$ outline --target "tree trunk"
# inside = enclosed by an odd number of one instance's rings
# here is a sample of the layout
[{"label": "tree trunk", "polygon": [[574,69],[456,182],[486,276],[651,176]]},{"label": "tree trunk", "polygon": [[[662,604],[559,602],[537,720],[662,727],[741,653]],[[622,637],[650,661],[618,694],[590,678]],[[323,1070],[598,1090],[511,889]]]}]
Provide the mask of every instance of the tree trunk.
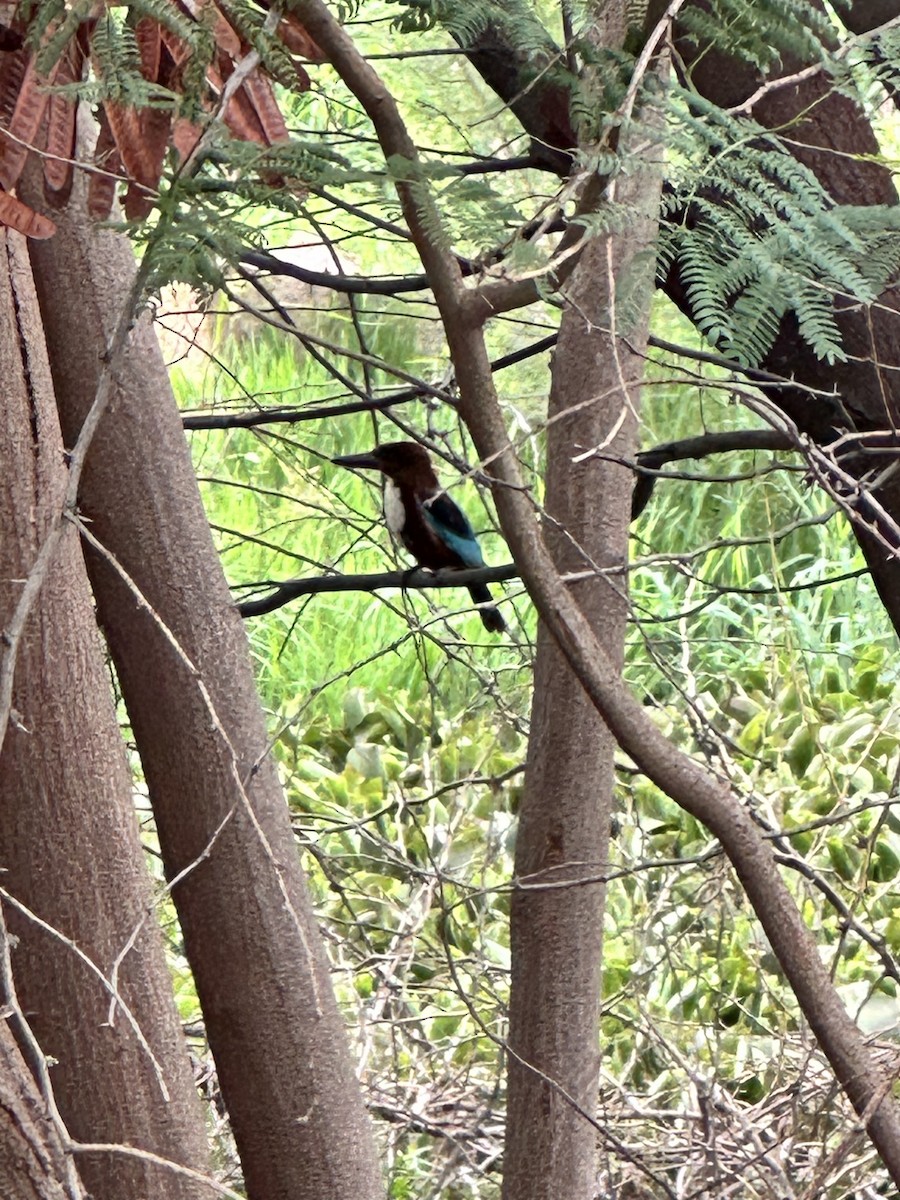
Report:
[{"label": "tree trunk", "polygon": [[[551,634],[540,624],[525,792],[519,817],[511,924],[512,971],[504,1196],[508,1200],[591,1200],[596,1191],[597,1132],[589,1120],[596,1108],[600,1053],[598,1035],[606,867],[613,795],[615,742]],[[627,235],[594,239],[587,247],[564,295],[565,306],[555,355],[548,417],[545,537],[560,573],[596,572],[593,577],[572,585],[572,594],[613,663],[621,670],[628,607],[626,573],[632,480],[628,468],[582,455],[598,446],[608,455],[633,458],[637,440],[637,413],[652,286],[649,268],[659,193],[659,172],[637,170],[617,183],[616,200],[639,213]],[[614,293],[628,279],[630,319]]]},{"label": "tree trunk", "polygon": [[[525,790],[519,814],[515,866],[516,889],[511,907],[511,987],[504,1195],[509,1200],[589,1200],[595,1193],[597,1136],[593,1127],[573,1106],[595,1113],[600,1055],[598,1038],[604,885],[600,880],[606,865],[612,799],[614,742],[543,623],[539,630]],[[584,581],[574,589],[597,634],[620,660],[625,621],[624,580],[620,570],[627,538],[630,479],[622,468],[599,469],[592,460],[573,467],[572,456],[610,434],[622,397],[599,382],[604,373],[598,353],[608,340],[567,310],[565,314],[554,369],[549,416],[558,417],[584,394],[602,395],[602,401],[551,425],[548,438],[546,512],[557,532],[550,536],[559,570],[585,571],[592,564],[615,570],[611,576]],[[598,241],[586,254],[572,287],[589,278],[596,288],[606,243]],[[634,449],[635,423],[630,415],[610,451],[630,456]],[[587,389],[572,393],[576,375]]]},{"label": "tree trunk", "polygon": [[47,1115],[46,1107],[10,1030],[7,1019],[0,1022],[0,1194],[7,1200],[82,1200],[83,1193],[75,1183],[74,1188],[66,1188],[67,1162],[58,1133]]},{"label": "tree trunk", "polygon": [[[7,906],[8,927],[18,940],[13,959],[18,995],[43,1051],[57,1061],[51,1073],[57,1103],[72,1136],[82,1141],[131,1144],[203,1171],[208,1163],[204,1122],[175,1008],[133,805],[131,779],[114,708],[77,533],[72,526],[63,537],[28,622],[17,658],[13,702],[16,711],[0,755],[0,841],[4,889],[60,935],[45,930],[12,906]],[[4,390],[0,434],[0,628],[8,622],[43,540],[61,517],[67,470],[25,241],[8,233],[0,238],[0,369]],[[113,1200],[146,1194],[173,1199],[200,1195],[197,1185],[136,1160],[103,1155],[80,1163],[84,1182],[97,1200]],[[143,1047],[120,1009],[110,1018],[110,998],[97,977],[61,938],[70,939],[108,978],[119,955],[124,955],[117,985],[149,1044]]]},{"label": "tree trunk", "polygon": [[[216,556],[171,389],[150,321],[139,319],[115,385],[115,399],[95,438],[83,478],[80,503],[103,550],[86,555],[100,617],[115,662],[147,780],[168,878],[181,877],[173,894],[251,1200],[297,1200],[342,1197],[369,1200],[382,1192],[374,1145],[330,983],[328,966],[310,903],[255,689],[246,639]],[[64,213],[53,213],[60,230],[52,240],[32,244],[32,256],[66,442],[72,444],[95,394],[102,356],[134,275],[133,253],[124,238],[91,227],[77,193]],[[125,569],[146,603],[140,604],[107,556]]]}]

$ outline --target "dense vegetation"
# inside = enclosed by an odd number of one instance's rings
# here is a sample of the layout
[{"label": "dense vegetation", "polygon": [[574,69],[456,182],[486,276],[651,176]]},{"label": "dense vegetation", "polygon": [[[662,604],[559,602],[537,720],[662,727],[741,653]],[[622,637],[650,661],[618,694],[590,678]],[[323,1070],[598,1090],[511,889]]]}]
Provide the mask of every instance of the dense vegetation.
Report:
[{"label": "dense vegetation", "polygon": [[[45,245],[73,235],[62,213],[71,165],[54,140],[74,131],[74,96],[91,101],[101,122],[100,151],[79,214],[105,215],[122,172],[127,230],[143,259],[133,297],[125,301],[130,252],[111,271],[121,292],[81,335],[81,313],[107,285],[95,275],[68,312],[55,304],[62,274],[75,290],[109,232],[82,227],[59,260],[32,245],[37,300],[9,273],[12,312],[42,311],[6,334],[23,345],[43,320],[67,448],[79,437],[66,392],[89,373],[87,409],[99,415],[116,387],[93,463],[75,448],[46,512],[41,553],[78,523],[92,577],[77,575],[91,638],[95,602],[147,779],[146,845],[158,879],[178,1003],[199,1067],[222,1180],[266,1200],[322,1195],[326,1178],[369,1200],[381,1186],[341,1032],[344,1019],[394,1199],[519,1200],[514,1180],[546,1169],[545,1195],[645,1196],[872,1197],[900,1178],[900,1116],[888,1093],[897,1074],[900,686],[894,661],[900,618],[900,487],[896,482],[896,295],[900,218],[894,187],[900,19],[862,3],[827,10],[816,0],[718,0],[666,10],[499,2],[350,5],[335,18],[312,0],[282,10],[233,0],[192,7],[152,0],[95,11],[39,0],[4,36],[7,123],[0,144],[0,218]],[[397,437],[425,443],[496,565],[516,554],[517,579],[495,588],[509,631],[488,637],[460,590],[333,588],[337,578],[409,565],[380,520],[381,483],[331,461]],[[45,672],[71,655],[31,656],[16,598],[0,661],[11,738],[0,765],[16,783],[8,827],[66,785],[27,768],[59,765],[55,720],[31,740]],[[119,787],[138,871],[107,879],[95,916],[90,884],[116,855],[91,825],[72,869],[83,932],[58,938],[57,954],[98,933],[84,961],[126,960],[150,908],[124,772]],[[268,724],[266,744],[234,610],[220,577],[156,349],[127,377],[129,326],[147,297],[156,313],[219,556],[237,601],[294,577],[324,577],[325,587],[246,624]],[[27,1091],[38,1082],[61,1157],[97,1154],[99,1186],[115,1196],[114,1156],[92,1114],[75,1139],[53,1107],[47,1060],[24,1015],[47,999],[40,944],[16,896],[3,894],[28,935],[24,1008],[5,979]],[[130,1155],[136,1135],[202,1174],[206,1140],[181,1043],[140,1106],[105,1137]],[[621,611],[625,521],[636,428],[642,450],[703,434],[775,430],[781,448],[673,459],[631,527],[622,689],[617,634],[595,601]],[[95,999],[60,987],[48,1028],[71,1062],[92,1059]],[[559,792],[560,830],[534,820],[549,804],[554,748],[541,733],[567,722],[596,740]],[[525,1005],[543,902],[559,895],[557,986]],[[559,486],[574,463],[584,496],[601,480],[609,533],[595,542]],[[10,508],[11,580],[51,569],[28,556],[29,480]],[[169,979],[157,944],[161,998],[131,981],[153,1034],[172,1049]],[[9,446],[39,443],[55,476],[63,460],[36,405]],[[162,391],[175,439],[130,438]],[[170,1130],[160,1096],[179,1063],[188,1104]],[[119,892],[142,916],[133,935],[98,915]],[[599,1107],[593,1051],[604,883]],[[45,152],[43,197],[23,172],[34,137]],[[30,844],[11,855],[23,893],[38,876]],[[545,1107],[550,1155],[576,1163],[568,1177],[535,1150]],[[62,1069],[66,1122],[90,1111]],[[311,917],[291,831],[315,894]],[[332,1005],[318,920],[342,1014]],[[569,372],[575,344],[594,372]],[[29,350],[19,392],[34,395]],[[27,718],[11,702],[14,671]]]},{"label": "dense vegetation", "polygon": [[[273,737],[370,1097],[383,1123],[394,1196],[452,1195],[491,1196],[501,1144],[502,1056],[508,961],[507,919],[517,796],[523,769],[534,620],[526,600],[515,599],[513,632],[503,646],[488,645],[475,618],[453,617],[454,593],[393,593],[314,596],[252,623],[251,636]],[[725,770],[776,839],[846,1000],[872,1030],[894,1025],[897,980],[890,951],[899,933],[892,899],[900,862],[899,826],[890,809],[899,754],[891,631],[843,519],[789,456],[749,455],[710,460],[683,480],[661,481],[633,534],[628,677],[672,738]],[[704,1152],[690,1132],[700,1098],[710,1093],[728,1114],[721,1152],[741,1171],[741,1128],[764,1141],[789,1086],[802,1087],[796,1139],[821,1138],[834,1097],[754,922],[708,833],[622,761],[605,936],[603,1120],[647,1154],[646,1164],[702,1174]],[[271,431],[193,434],[194,456],[226,568],[235,590],[296,575],[378,569],[396,553],[380,523],[380,488],[329,464],[329,456],[372,444],[370,420],[354,417]],[[227,337],[230,317],[221,317],[214,366],[183,365],[175,372],[184,403],[194,407],[244,392],[294,406],[327,391],[328,378],[306,355],[269,332]],[[707,381],[683,379],[684,363],[661,355],[645,391],[645,445],[748,421],[710,370]],[[503,376],[539,475],[542,449],[538,372],[531,363]],[[395,317],[377,328],[401,365],[422,358]],[[469,483],[458,494],[480,530],[491,528],[484,497]],[[691,340],[681,320],[660,308],[653,328],[665,338]],[[463,461],[467,448],[443,413],[451,450]],[[502,541],[487,537],[488,561],[504,561]],[[773,1165],[759,1165],[759,1195]]]}]

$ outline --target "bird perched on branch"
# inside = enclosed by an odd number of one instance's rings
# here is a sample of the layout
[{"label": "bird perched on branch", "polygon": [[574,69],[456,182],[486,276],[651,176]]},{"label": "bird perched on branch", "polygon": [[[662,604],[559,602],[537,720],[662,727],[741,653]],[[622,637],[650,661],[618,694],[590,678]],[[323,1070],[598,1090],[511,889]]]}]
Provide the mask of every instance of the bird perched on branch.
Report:
[{"label": "bird perched on branch", "polygon": [[[397,536],[419,565],[433,571],[443,568],[476,568],[486,565],[474,532],[464,513],[441,487],[427,452],[416,442],[395,442],[381,445],[366,453],[336,457],[331,461],[340,466],[379,470],[386,478],[384,498],[384,516],[389,530]],[[489,632],[503,632],[507,627],[498,609],[490,604],[492,597],[487,585],[475,583],[467,588],[477,606],[483,624]]]}]

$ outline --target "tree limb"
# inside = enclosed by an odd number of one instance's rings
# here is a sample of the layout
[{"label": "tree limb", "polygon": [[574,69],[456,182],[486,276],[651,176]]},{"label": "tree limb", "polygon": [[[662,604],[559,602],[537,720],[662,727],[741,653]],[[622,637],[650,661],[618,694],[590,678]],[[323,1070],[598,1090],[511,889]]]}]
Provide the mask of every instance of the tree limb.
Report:
[{"label": "tree limb", "polygon": [[[381,411],[430,395],[435,397],[435,391],[424,385],[394,392],[382,398],[365,399],[315,407],[259,409],[248,412],[225,414],[184,414],[182,421],[185,430],[252,428],[269,424],[294,423],[333,418],[358,412]],[[650,334],[647,342],[651,347],[694,361],[733,370],[735,364],[720,354],[675,343]],[[492,371],[498,371],[553,349],[558,339],[555,333],[492,361]],[[794,381],[768,372],[747,369],[741,372],[751,381],[766,385],[768,390],[782,386],[796,391],[800,386]],[[878,435],[869,434],[859,439],[866,449],[886,442],[893,436],[888,430]],[[818,395],[828,398],[832,395],[811,388],[807,390],[811,399]],[[755,448],[735,446],[731,449]]]},{"label": "tree limb", "polygon": [[710,432],[694,437],[662,444],[638,454],[635,468],[637,476],[632,498],[632,520],[636,519],[646,508],[658,477],[656,473],[664,465],[669,462],[700,458],[719,453],[754,450],[788,451],[798,449],[786,432],[770,429],[715,432]]},{"label": "tree limb", "polygon": [[426,290],[430,287],[427,274],[393,279],[351,276],[312,270],[262,251],[246,251],[241,256],[241,262],[272,274],[294,278],[311,286],[322,287],[345,294],[390,296]]},{"label": "tree limb", "polygon": [[419,590],[464,587],[474,583],[497,583],[520,577],[518,569],[513,563],[504,566],[467,569],[445,569],[433,573],[417,568],[411,570],[352,575],[333,575],[291,579],[283,582],[267,595],[258,599],[240,601],[236,607],[243,618],[267,614],[304,595],[358,591],[374,592],[383,588],[397,588]]}]

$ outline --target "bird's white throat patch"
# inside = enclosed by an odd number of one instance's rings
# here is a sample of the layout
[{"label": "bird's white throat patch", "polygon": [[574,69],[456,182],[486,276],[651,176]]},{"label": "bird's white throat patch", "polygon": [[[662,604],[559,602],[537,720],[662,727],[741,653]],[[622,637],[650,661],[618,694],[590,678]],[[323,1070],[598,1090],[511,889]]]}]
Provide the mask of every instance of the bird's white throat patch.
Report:
[{"label": "bird's white throat patch", "polygon": [[388,528],[393,534],[398,535],[402,532],[405,522],[406,513],[399,489],[391,480],[386,480],[384,490],[384,510],[385,520]]}]

